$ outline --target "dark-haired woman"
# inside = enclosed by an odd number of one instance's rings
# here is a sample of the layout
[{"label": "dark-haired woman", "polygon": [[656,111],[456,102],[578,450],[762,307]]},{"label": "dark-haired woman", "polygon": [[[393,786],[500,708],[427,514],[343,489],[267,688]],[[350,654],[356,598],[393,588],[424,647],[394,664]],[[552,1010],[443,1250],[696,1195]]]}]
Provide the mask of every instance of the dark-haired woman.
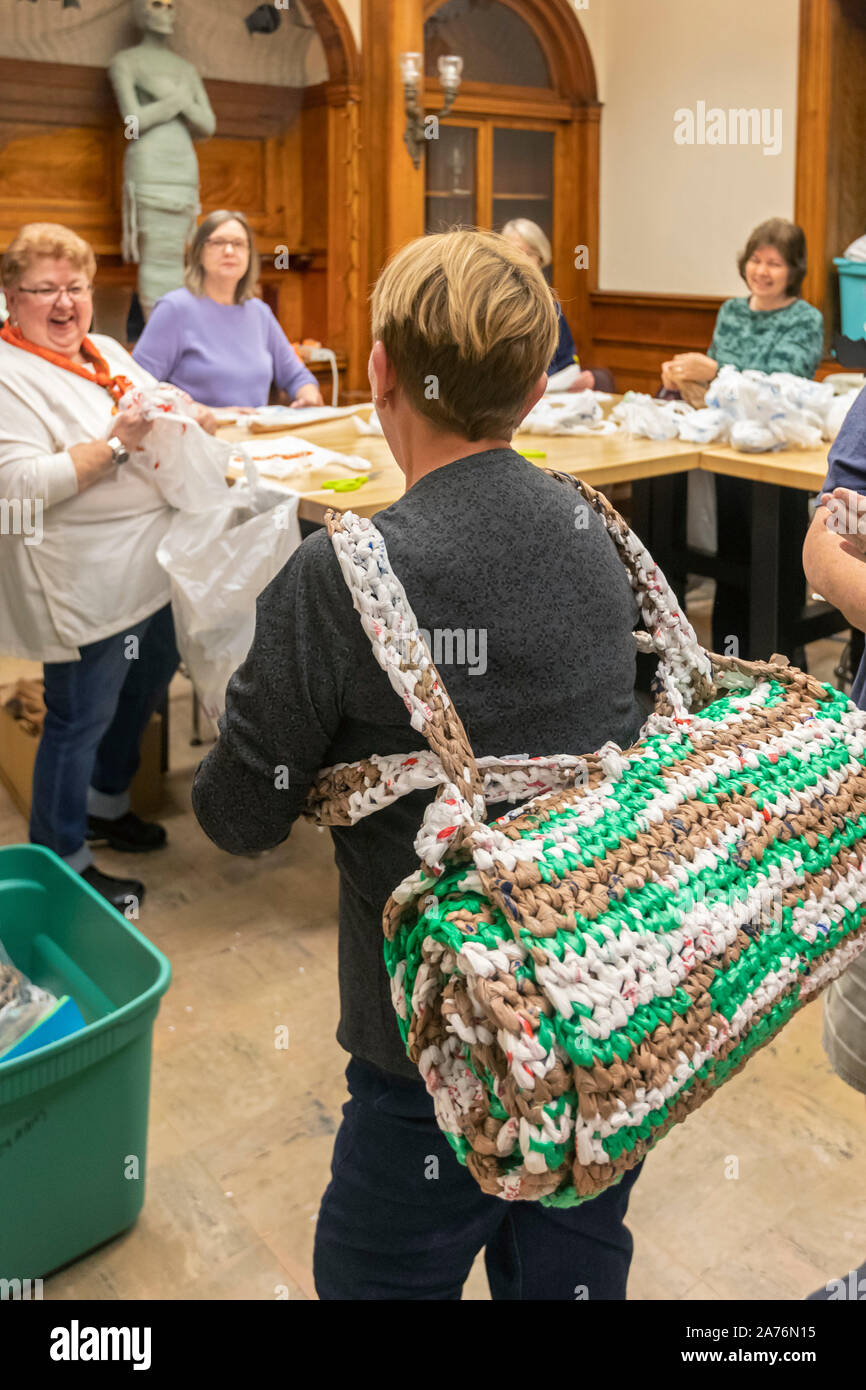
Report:
[{"label": "dark-haired woman", "polygon": [[132,354],[137,362],[159,380],[170,381],[207,406],[266,406],[272,382],[288,395],[295,407],[323,404],[315,378],[299,360],[269,306],[253,295],[259,272],[259,259],[247,220],[241,212],[216,211],[203,220],[188,248],[184,287],[159,299]]},{"label": "dark-haired woman", "polygon": [[[723,365],[732,365],[741,371],[786,372],[811,379],[822,357],[824,328],[821,312],[799,297],[807,266],[805,235],[800,227],[780,217],[761,223],[751,234],[737,266],[750,292],[748,296],[727,300],[720,308],[708,353],[682,353],[662,365],[662,381],[666,389],[677,391],[690,403],[700,405],[703,393]],[[730,561],[747,564],[750,555],[751,483],[717,475],[718,557]],[[749,618],[749,592],[740,586],[717,581],[713,618],[713,649],[750,658],[771,655],[752,651]],[[785,506],[798,511],[791,524],[802,525],[803,537],[808,521],[802,495],[794,493],[784,499]]]}]

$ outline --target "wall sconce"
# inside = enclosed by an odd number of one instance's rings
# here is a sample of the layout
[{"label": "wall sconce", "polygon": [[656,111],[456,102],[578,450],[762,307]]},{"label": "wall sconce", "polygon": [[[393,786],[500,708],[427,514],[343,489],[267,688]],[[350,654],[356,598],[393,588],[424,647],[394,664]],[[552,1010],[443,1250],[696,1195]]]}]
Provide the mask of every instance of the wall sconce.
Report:
[{"label": "wall sconce", "polygon": [[[407,120],[404,138],[415,168],[419,168],[422,151],[425,147],[425,119],[421,94],[424,62],[423,54],[416,52],[400,54],[399,62],[404,91],[404,97]],[[459,91],[464,60],[459,55],[443,55],[438,60],[439,79],[445,98],[442,108],[436,115],[441,120],[450,112]]]}]

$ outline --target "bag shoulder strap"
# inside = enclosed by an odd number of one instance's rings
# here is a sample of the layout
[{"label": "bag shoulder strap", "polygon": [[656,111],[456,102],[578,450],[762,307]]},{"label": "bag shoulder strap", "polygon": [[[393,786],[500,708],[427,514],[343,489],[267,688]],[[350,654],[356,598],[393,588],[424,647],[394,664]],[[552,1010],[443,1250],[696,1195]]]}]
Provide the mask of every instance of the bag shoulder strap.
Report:
[{"label": "bag shoulder strap", "polygon": [[471,803],[483,794],[483,783],[467,734],[432,659],[403,586],[391,567],[383,537],[370,519],[329,510],[325,518],[337,559],[376,659],[409,712],[412,727],[424,735],[439,758],[448,778]]}]

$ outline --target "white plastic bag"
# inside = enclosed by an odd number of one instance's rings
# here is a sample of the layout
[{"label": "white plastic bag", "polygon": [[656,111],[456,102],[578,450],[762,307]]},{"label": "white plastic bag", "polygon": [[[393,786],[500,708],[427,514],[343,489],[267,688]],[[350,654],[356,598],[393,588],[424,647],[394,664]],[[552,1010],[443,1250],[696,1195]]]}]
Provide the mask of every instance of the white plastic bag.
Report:
[{"label": "white plastic bag", "polygon": [[843,424],[848,412],[856,399],[859,392],[855,390],[842,395],[836,395],[827,411],[824,424],[824,437],[831,442],[836,438]]},{"label": "white plastic bag", "polygon": [[611,413],[612,417],[623,426],[627,434],[634,437],[643,437],[655,440],[669,440],[679,437],[681,416],[692,413],[692,408],[683,402],[673,401],[659,401],[646,394],[629,391]]},{"label": "white plastic bag", "polygon": [[255,631],[256,598],[278,573],[301,542],[297,494],[259,486],[250,488],[237,484],[228,505],[203,514],[177,513],[156,555],[159,562],[169,575],[178,647],[205,713],[214,720],[225,710],[225,688],[232,673],[245,659]]},{"label": "white plastic bag", "polygon": [[616,431],[615,422],[604,419],[602,403],[611,399],[608,394],[588,390],[581,392],[562,392],[546,394],[527,415],[518,427],[518,432],[558,435],[608,434]]},{"label": "white plastic bag", "polygon": [[[121,410],[136,404],[155,424],[127,466],[144,469],[176,512],[157,551],[157,560],[170,577],[172,606],[178,647],[205,713],[215,720],[223,711],[226,684],[248,652],[255,629],[256,598],[278,573],[301,540],[298,516],[299,495],[275,485],[261,485],[255,465],[243,447],[207,435],[191,417],[192,401],[174,387],[163,385],[151,391],[129,391],[120,402]],[[244,460],[245,480],[230,488],[225,476],[231,460],[239,455]]]},{"label": "white plastic bag", "polygon": [[727,441],[730,428],[730,420],[723,410],[709,408],[695,409],[691,414],[680,417],[679,436],[682,441],[705,444]]}]

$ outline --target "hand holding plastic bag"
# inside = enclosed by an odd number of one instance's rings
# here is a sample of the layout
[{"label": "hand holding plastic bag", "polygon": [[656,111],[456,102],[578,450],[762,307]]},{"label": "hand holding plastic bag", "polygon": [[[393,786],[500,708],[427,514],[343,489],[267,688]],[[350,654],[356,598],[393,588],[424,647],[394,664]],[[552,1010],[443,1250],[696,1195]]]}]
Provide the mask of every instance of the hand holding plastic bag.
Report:
[{"label": "hand holding plastic bag", "polygon": [[[215,720],[224,710],[225,688],[232,673],[244,661],[254,634],[257,597],[278,573],[300,542],[297,493],[260,483],[255,463],[242,447],[206,434],[192,417],[193,405],[185,393],[163,383],[157,389],[128,391],[120,407],[136,406],[155,422],[142,447],[127,466],[145,470],[175,512],[156,557],[170,578],[177,645],[205,713]],[[230,488],[226,476],[231,459],[242,456],[246,479]]]}]

